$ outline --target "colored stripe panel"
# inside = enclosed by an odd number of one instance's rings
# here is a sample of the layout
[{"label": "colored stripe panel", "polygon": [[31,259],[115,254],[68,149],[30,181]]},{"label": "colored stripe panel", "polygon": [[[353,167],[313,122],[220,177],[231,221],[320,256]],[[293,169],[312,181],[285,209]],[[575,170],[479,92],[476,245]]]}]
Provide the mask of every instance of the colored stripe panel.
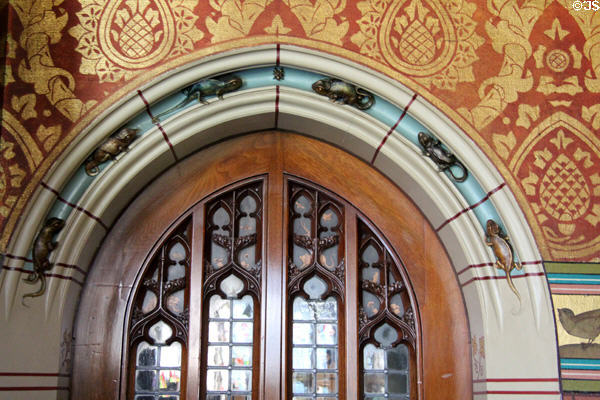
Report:
[{"label": "colored stripe panel", "polygon": [[[59,274],[49,273],[44,273],[45,278],[46,277],[52,277],[61,279],[65,280],[69,280],[74,282],[83,287],[83,282],[80,281],[72,277]],[[2,268],[3,269],[11,271],[15,271],[25,273],[29,273],[33,272],[31,270],[27,270],[22,268],[10,267],[3,265]]]},{"label": "colored stripe panel", "polygon": [[[506,278],[505,274],[501,276],[493,276],[475,277],[470,279],[464,283],[461,284],[462,288],[473,282],[476,281],[491,280],[506,279]],[[511,275],[512,279],[518,278],[529,277],[538,276],[542,276],[546,275],[542,272],[538,272],[540,273],[527,273],[520,275]]]},{"label": "colored stripe panel", "polygon": [[596,370],[600,371],[600,359],[569,359],[561,358],[560,361],[561,369],[570,370],[574,370],[578,369],[585,370]]},{"label": "colored stripe panel", "polygon": [[595,274],[600,275],[600,263],[566,263],[544,262],[545,268],[549,274],[554,273],[558,274],[562,273],[575,274]]},{"label": "colored stripe panel", "polygon": [[58,191],[46,184],[45,182],[41,181],[40,184],[43,187],[54,194],[57,198],[60,201],[72,208],[83,213],[97,222],[106,230],[108,230],[108,226],[98,217],[93,214],[89,211],[78,205],[70,202],[63,198]]},{"label": "colored stripe panel", "polygon": [[548,279],[550,283],[559,283],[568,284],[570,283],[577,284],[600,285],[600,275],[584,274],[576,274],[572,273],[568,274],[564,274],[548,273]]},{"label": "colored stripe panel", "polygon": [[596,295],[600,294],[600,285],[590,285],[584,284],[580,285],[576,284],[550,284],[550,287],[552,294],[592,294]]},{"label": "colored stripe panel", "polygon": [[561,370],[561,375],[563,379],[589,379],[600,380],[600,371],[586,370]]}]

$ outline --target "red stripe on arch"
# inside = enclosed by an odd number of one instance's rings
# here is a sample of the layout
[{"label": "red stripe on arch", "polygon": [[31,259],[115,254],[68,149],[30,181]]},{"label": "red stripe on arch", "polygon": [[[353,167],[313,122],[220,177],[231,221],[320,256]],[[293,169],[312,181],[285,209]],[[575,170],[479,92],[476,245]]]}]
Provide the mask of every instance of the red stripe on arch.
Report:
[{"label": "red stripe on arch", "polygon": [[507,183],[504,182],[486,194],[481,200],[474,204],[460,211],[452,217],[447,220],[439,226],[435,231],[438,232],[445,226],[449,223],[456,219],[461,215],[477,207],[482,204],[489,199],[491,195],[502,189]]},{"label": "red stripe on arch", "polygon": [[40,185],[54,194],[57,198],[60,201],[78,211],[83,213],[97,222],[106,230],[108,231],[108,226],[98,217],[93,214],[89,211],[78,205],[70,202],[62,197],[58,191],[47,184],[41,180]]},{"label": "red stripe on arch", "polygon": [[[174,148],[160,122],[161,121],[158,121],[154,123],[158,128],[162,134],[164,139],[168,145],[171,152],[176,162],[180,161],[179,160],[174,150]],[[151,120],[155,119],[150,109],[150,105],[149,103],[144,96],[141,90],[137,90],[138,94],[140,98],[141,98],[145,105],[147,114],[150,116]]]},{"label": "red stripe on arch", "polygon": [[418,95],[415,93],[404,109],[401,115],[397,121],[389,130],[376,150],[370,164],[374,164],[375,161],[381,149],[386,142],[388,138],[391,134],[396,128],[403,119],[407,113],[408,110]]}]

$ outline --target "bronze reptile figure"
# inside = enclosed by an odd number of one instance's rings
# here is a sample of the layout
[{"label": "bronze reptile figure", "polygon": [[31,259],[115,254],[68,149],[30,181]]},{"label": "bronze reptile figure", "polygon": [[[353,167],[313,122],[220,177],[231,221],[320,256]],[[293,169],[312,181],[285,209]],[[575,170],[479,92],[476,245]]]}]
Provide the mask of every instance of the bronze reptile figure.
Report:
[{"label": "bronze reptile figure", "polygon": [[508,237],[502,233],[500,228],[494,220],[491,219],[487,221],[486,228],[486,244],[491,247],[497,260],[495,264],[496,268],[501,269],[506,273],[507,282],[512,291],[514,292],[520,301],[520,296],[511,278],[511,273],[513,269],[522,270],[522,265],[514,262],[512,249],[508,241]]}]

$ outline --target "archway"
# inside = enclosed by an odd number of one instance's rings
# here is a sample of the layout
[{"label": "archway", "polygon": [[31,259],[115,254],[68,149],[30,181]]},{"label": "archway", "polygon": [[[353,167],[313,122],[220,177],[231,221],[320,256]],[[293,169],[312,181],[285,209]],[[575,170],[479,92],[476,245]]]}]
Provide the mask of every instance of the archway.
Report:
[{"label": "archway", "polygon": [[[282,48],[279,53],[274,46],[252,49],[238,54],[225,54],[174,72],[160,81],[128,97],[82,134],[56,165],[31,202],[8,250],[10,254],[26,258],[37,230],[47,215],[67,215],[67,225],[58,238],[62,246],[51,255],[59,274],[78,280],[83,279],[75,266],[85,274],[97,247],[113,222],[136,192],[176,160],[202,147],[236,134],[277,127],[311,135],[341,147],[374,165],[409,195],[436,229],[449,254],[462,286],[468,313],[472,340],[476,345],[474,383],[476,393],[507,391],[521,378],[523,390],[554,393],[559,389],[553,317],[547,285],[535,243],[515,200],[492,165],[458,129],[431,106],[396,83],[349,62],[291,46]],[[155,127],[145,110],[159,99],[202,78],[245,68],[270,71],[269,64],[298,69],[310,77],[322,74],[348,80],[378,95],[391,106],[390,113],[362,112],[349,107],[333,104],[311,92],[309,80],[300,79],[286,86],[277,81],[231,94],[207,107],[194,106]],[[73,280],[51,279],[45,297],[20,324],[28,327],[30,318],[50,321],[54,332],[52,349],[58,349],[64,333],[70,331],[80,288]],[[515,281],[521,295],[521,306],[493,267],[494,257],[484,243],[484,225],[487,218],[497,219],[507,230],[519,259],[525,263],[525,273]],[[124,156],[93,180],[82,175],[81,163],[100,141],[127,122],[143,127],[145,133]],[[437,172],[431,162],[423,157],[414,141],[398,134],[408,130],[415,136],[419,129],[425,129],[441,139],[469,169],[474,185],[466,190]],[[5,313],[10,314],[27,288],[19,284],[19,272],[8,272],[4,278]],[[75,198],[76,209],[56,200],[57,193],[64,200]],[[10,267],[23,268],[23,260],[10,259]],[[47,356],[61,363],[57,350]],[[401,114],[407,114],[401,124],[396,124]],[[523,338],[537,338],[527,342]]]}]

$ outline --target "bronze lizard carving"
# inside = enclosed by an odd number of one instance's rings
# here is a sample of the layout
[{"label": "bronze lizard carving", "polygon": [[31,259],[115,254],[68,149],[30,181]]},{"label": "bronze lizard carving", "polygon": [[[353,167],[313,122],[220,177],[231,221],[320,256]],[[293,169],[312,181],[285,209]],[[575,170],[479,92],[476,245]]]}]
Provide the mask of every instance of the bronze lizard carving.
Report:
[{"label": "bronze lizard carving", "polygon": [[36,297],[40,296],[44,293],[46,286],[46,278],[44,273],[52,268],[53,265],[48,261],[49,254],[57,247],[58,243],[53,240],[53,236],[59,232],[64,226],[64,220],[54,217],[47,220],[35,239],[33,249],[33,259],[34,269],[24,281],[29,284],[33,284],[41,280],[41,285],[38,291],[26,294],[22,297],[22,304],[25,305],[23,300],[27,297]]},{"label": "bronze lizard carving", "polygon": [[[464,182],[468,176],[467,168],[457,159],[455,155],[443,148],[440,141],[423,132],[419,132],[418,136],[418,140],[422,148],[423,154],[428,157],[431,158],[441,171],[445,171],[448,170],[453,179],[458,182]],[[457,165],[462,171],[462,176],[456,176],[450,167]]]},{"label": "bronze lizard carving", "polygon": [[161,117],[171,113],[176,110],[184,107],[191,102],[196,100],[205,104],[208,103],[204,100],[204,96],[215,95],[220,99],[222,99],[224,94],[234,91],[240,88],[243,83],[242,79],[236,76],[229,76],[229,77],[205,79],[191,85],[183,89],[182,92],[186,97],[181,102],[157,115],[152,118],[152,122],[155,123],[159,122]]},{"label": "bronze lizard carving", "polygon": [[94,176],[98,174],[99,170],[98,166],[110,159],[115,159],[118,154],[127,150],[129,144],[131,144],[137,137],[138,129],[124,128],[112,136],[104,140],[85,162],[85,168],[87,175]]},{"label": "bronze lizard carving", "polygon": [[328,97],[331,101],[353,106],[361,110],[365,110],[370,108],[374,104],[375,100],[374,95],[361,88],[340,80],[331,78],[324,79],[314,82],[312,88],[317,94]]},{"label": "bronze lizard carving", "polygon": [[486,244],[491,247],[497,260],[495,264],[496,268],[501,269],[505,271],[508,284],[520,301],[520,296],[513,282],[512,283],[511,273],[513,269],[522,270],[522,265],[514,262],[513,257],[513,252],[506,235],[502,233],[500,228],[496,222],[491,219],[487,221],[486,228]]}]

